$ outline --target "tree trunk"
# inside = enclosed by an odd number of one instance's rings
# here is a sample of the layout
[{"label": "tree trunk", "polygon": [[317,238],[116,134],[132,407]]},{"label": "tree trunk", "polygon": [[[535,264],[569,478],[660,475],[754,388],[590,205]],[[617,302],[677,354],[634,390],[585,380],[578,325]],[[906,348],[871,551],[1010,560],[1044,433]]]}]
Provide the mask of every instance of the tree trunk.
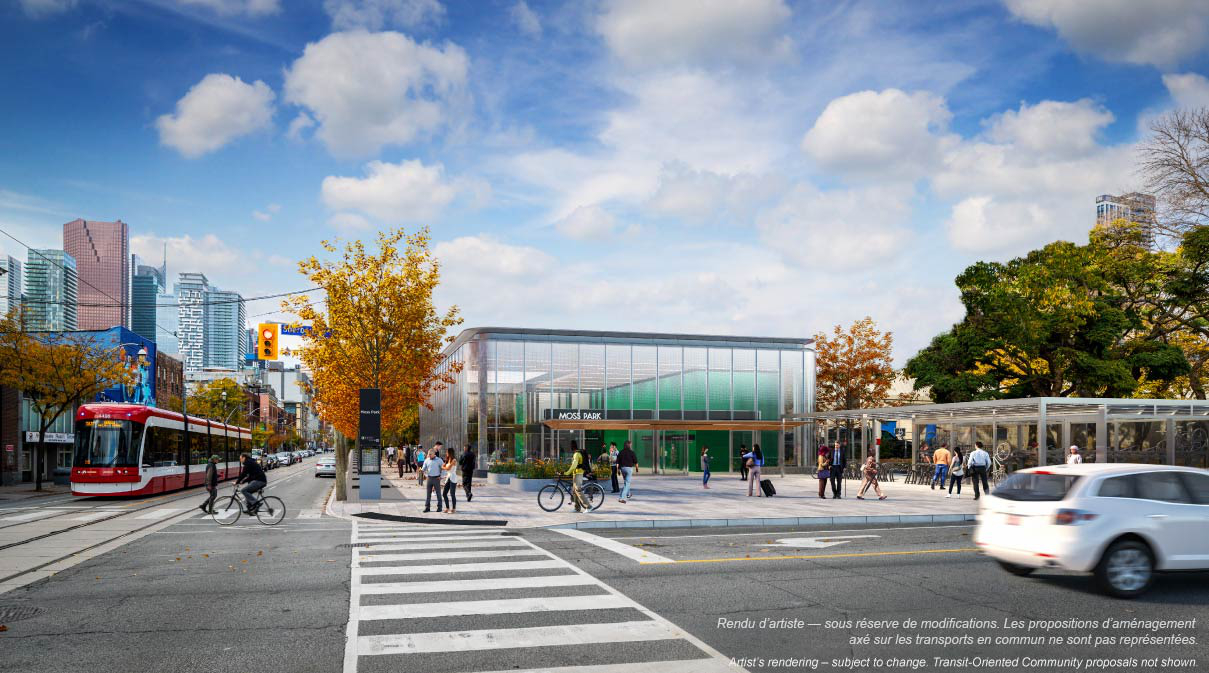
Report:
[{"label": "tree trunk", "polygon": [[343,501],[347,500],[347,488],[346,477],[348,465],[348,459],[347,442],[343,435],[338,435],[336,439],[336,478],[335,497],[337,501]]}]

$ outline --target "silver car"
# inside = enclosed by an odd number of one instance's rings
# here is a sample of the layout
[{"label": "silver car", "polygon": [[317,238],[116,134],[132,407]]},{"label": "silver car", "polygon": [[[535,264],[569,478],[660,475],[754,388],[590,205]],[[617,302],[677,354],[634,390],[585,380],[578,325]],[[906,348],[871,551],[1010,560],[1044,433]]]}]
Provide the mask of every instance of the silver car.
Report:
[{"label": "silver car", "polygon": [[316,462],[314,475],[316,478],[322,476],[330,476],[334,478],[336,475],[336,462],[334,458],[330,457],[323,457]]}]

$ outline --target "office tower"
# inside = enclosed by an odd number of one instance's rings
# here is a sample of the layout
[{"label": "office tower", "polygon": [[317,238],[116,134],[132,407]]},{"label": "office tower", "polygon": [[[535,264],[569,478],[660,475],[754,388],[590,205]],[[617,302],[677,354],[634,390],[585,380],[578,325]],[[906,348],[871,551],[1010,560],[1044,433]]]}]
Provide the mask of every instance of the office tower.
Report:
[{"label": "office tower", "polygon": [[200,371],[205,365],[205,303],[210,287],[206,275],[199,273],[181,273],[174,287],[178,308],[178,324],[177,329],[178,351],[184,364],[186,375],[191,372]]},{"label": "office tower", "polygon": [[78,329],[77,309],[78,295],[78,284],[76,262],[72,256],[61,250],[41,250],[31,249],[26,263],[27,291],[26,299],[28,328],[33,331],[70,331]]},{"label": "office tower", "polygon": [[20,261],[7,255],[3,263],[3,273],[0,277],[0,315],[6,315],[12,310],[20,306],[22,298],[23,280],[22,265]]},{"label": "office tower", "polygon": [[75,259],[78,278],[79,303],[78,320],[80,330],[104,330],[114,326],[130,327],[130,313],[131,261],[128,225],[121,221],[107,222],[76,219],[63,225],[64,251]]},{"label": "office tower", "polygon": [[1156,198],[1152,195],[1134,192],[1117,196],[1105,194],[1096,197],[1096,228],[1112,227],[1113,223],[1122,220],[1140,225],[1147,244],[1151,246],[1155,244],[1155,230],[1156,218],[1155,214]]},{"label": "office tower", "polygon": [[246,339],[245,325],[246,319],[246,305],[242,296],[235,292],[219,290],[213,287],[207,296],[205,333],[206,367],[213,368],[236,369],[242,364]]},{"label": "office tower", "polygon": [[136,269],[132,280],[130,329],[144,338],[158,342],[158,331],[156,327],[159,311],[158,298],[165,290],[159,268],[139,264],[139,257],[135,254],[132,258],[132,268]]},{"label": "office tower", "polygon": [[179,309],[177,296],[173,293],[164,292],[156,296],[156,335],[157,353],[164,353],[176,356],[180,354],[177,332],[179,328]]}]

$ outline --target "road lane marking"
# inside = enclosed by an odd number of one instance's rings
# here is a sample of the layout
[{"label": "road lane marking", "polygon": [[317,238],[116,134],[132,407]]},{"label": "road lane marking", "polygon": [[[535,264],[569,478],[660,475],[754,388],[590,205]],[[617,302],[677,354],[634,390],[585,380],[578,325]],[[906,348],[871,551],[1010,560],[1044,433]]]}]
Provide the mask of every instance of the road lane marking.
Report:
[{"label": "road lane marking", "polygon": [[426,552],[410,554],[404,553],[387,553],[372,555],[365,555],[363,551],[359,559],[362,562],[394,562],[398,561],[409,562],[423,560],[463,559],[472,558],[490,558],[528,556],[548,556],[546,552],[524,548],[512,550],[458,551],[448,551]]},{"label": "road lane marking", "polygon": [[980,551],[976,548],[904,551],[869,552],[863,553],[849,553],[814,555],[791,555],[764,557],[737,557],[706,559],[685,559],[675,560],[672,562],[678,564],[687,563],[715,563],[753,561],[798,560],[804,559],[809,560],[815,559],[848,558],[889,556],[961,553]]},{"label": "road lane marking", "polygon": [[637,548],[628,544],[617,542],[612,539],[592,534],[582,530],[574,529],[551,529],[556,532],[588,543],[638,562],[645,564],[672,563],[672,559]]},{"label": "road lane marking", "polygon": [[629,602],[614,596],[570,596],[468,601],[463,601],[366,606],[360,607],[360,619],[365,620],[411,619],[482,615],[492,615],[563,611],[618,609],[630,607]]},{"label": "road lane marking", "polygon": [[843,535],[839,536],[826,536],[776,539],[778,540],[768,546],[781,546],[788,547],[822,549],[845,544],[855,539],[862,539],[881,538],[877,535]]},{"label": "road lane marking", "polygon": [[469,579],[434,581],[397,582],[361,584],[360,591],[363,595],[374,594],[401,594],[496,590],[596,585],[594,580],[576,575],[544,575],[507,578]]},{"label": "road lane marking", "polygon": [[179,512],[186,511],[186,509],[180,508],[164,508],[156,510],[150,511],[135,517],[138,520],[153,520],[165,518]]},{"label": "road lane marking", "polygon": [[723,537],[756,536],[772,537],[776,534],[813,534],[824,535],[832,533],[859,532],[908,531],[955,528],[975,528],[975,523],[933,526],[906,526],[891,528],[874,528],[827,530],[793,531],[781,531],[774,533],[765,532],[700,534],[688,535],[642,535],[610,536],[610,539],[620,540],[625,539],[661,539],[668,540],[696,538]]},{"label": "road lane marking", "polygon": [[322,509],[303,509],[299,511],[297,518],[300,519],[317,519],[321,517],[322,513]]},{"label": "road lane marking", "polygon": [[564,566],[560,560],[543,560],[537,561],[498,562],[473,563],[431,566],[377,568],[354,568],[354,577],[365,575],[395,575],[435,574],[521,570],[560,568]]},{"label": "road lane marking", "polygon": [[72,521],[90,521],[110,516],[114,516],[118,512],[108,511],[97,511],[84,514],[80,516],[68,519]]},{"label": "road lane marking", "polygon": [[462,543],[450,542],[430,542],[415,544],[408,541],[393,541],[366,543],[373,546],[363,547],[367,551],[396,551],[419,550],[450,549],[477,548],[508,547],[524,546],[523,541],[510,538],[481,540],[480,538],[466,538],[474,541]]},{"label": "road lane marking", "polygon": [[536,647],[565,646],[570,642],[577,645],[588,644],[634,642],[679,639],[684,632],[666,622],[651,620],[598,624],[584,624],[498,629],[363,636],[357,637],[357,653],[362,656],[369,655],[441,653]]},{"label": "road lane marking", "polygon": [[31,521],[35,519],[47,517],[62,514],[63,512],[51,510],[37,510],[21,514],[0,518],[0,522],[20,522]]}]

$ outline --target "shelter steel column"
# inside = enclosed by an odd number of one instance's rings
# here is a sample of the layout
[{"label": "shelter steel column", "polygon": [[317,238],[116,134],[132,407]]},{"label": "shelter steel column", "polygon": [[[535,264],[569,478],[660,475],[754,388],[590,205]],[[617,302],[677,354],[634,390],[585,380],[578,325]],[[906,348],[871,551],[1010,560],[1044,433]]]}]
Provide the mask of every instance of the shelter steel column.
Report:
[{"label": "shelter steel column", "polygon": [[881,420],[872,420],[871,423],[873,429],[872,434],[872,445],[875,462],[880,463],[880,441],[882,437],[881,424]]},{"label": "shelter steel column", "polygon": [[1107,406],[1101,406],[1098,411],[1095,427],[1095,454],[1097,463],[1104,463],[1108,461],[1108,433],[1107,410]]},{"label": "shelter steel column", "polygon": [[918,462],[919,449],[920,445],[921,433],[919,425],[916,421],[916,419],[913,415],[912,420],[912,439],[911,462],[911,466],[915,467]]},{"label": "shelter steel column", "polygon": [[1046,402],[1040,401],[1038,408],[1037,434],[1038,440],[1038,466],[1047,466],[1048,442],[1047,413]]},{"label": "shelter steel column", "polygon": [[1174,418],[1169,418],[1165,420],[1166,430],[1166,460],[1168,465],[1176,465],[1175,457],[1176,449],[1176,423]]}]

